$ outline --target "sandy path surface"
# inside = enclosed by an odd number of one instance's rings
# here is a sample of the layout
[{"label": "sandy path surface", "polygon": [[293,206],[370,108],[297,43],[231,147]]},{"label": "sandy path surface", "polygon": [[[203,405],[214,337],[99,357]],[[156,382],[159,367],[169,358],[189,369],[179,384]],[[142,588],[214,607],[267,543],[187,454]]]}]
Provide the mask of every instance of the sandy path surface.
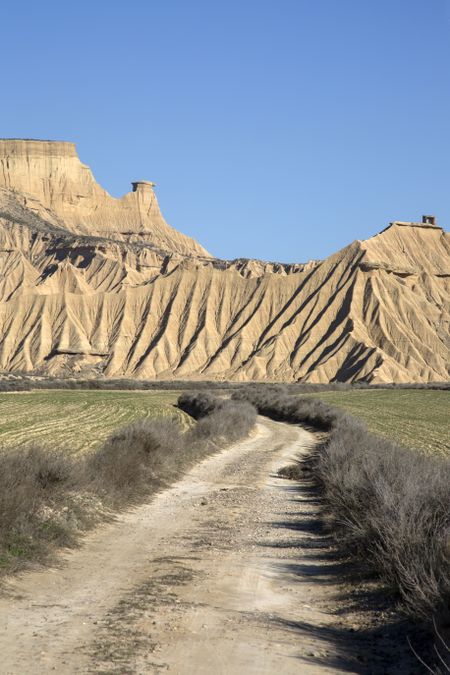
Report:
[{"label": "sandy path surface", "polygon": [[366,673],[356,646],[336,640],[336,576],[332,571],[333,564],[324,553],[328,544],[316,533],[317,503],[307,485],[299,491],[292,483],[276,477],[276,470],[298,456],[313,443],[313,436],[300,428],[260,419],[255,436],[201,462],[173,487],[159,494],[148,504],[132,510],[86,537],[82,547],[63,556],[60,568],[27,573],[12,581],[0,601],[0,673],[15,675],[42,673],[124,673],[198,675]]}]

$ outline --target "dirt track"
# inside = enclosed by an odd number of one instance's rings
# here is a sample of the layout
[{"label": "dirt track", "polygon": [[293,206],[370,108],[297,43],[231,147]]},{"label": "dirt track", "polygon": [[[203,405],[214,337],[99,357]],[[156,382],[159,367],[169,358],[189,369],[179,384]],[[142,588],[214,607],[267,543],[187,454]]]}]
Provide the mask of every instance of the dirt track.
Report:
[{"label": "dirt track", "polygon": [[317,503],[306,485],[302,492],[293,489],[293,484],[276,476],[276,470],[297,456],[313,442],[312,434],[295,427],[260,419],[255,436],[203,461],[172,488],[161,493],[150,503],[125,514],[86,538],[81,548],[65,555],[60,568],[28,573],[13,581],[0,601],[0,673],[19,675],[39,673],[171,673],[181,675],[219,675],[366,672],[356,647],[348,641],[340,646],[335,611],[336,582],[332,561],[325,554],[328,543],[315,532]]}]

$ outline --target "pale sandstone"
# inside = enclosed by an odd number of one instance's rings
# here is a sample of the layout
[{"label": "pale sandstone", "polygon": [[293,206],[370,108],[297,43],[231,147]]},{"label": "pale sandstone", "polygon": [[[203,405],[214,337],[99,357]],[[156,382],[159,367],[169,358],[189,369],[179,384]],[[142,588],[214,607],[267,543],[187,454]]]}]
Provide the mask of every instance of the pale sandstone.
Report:
[{"label": "pale sandstone", "polygon": [[[289,265],[249,260],[221,261],[210,257],[200,246],[164,223],[150,184],[116,201],[96,184],[89,169],[79,162],[72,144],[38,144],[35,149],[29,142],[0,141],[0,176],[0,262],[0,369],[66,374],[79,373],[110,376],[293,381],[301,379],[312,382],[365,379],[376,382],[421,382],[447,380],[449,363],[450,236],[440,228],[397,223],[366,241],[356,241],[323,261]],[[145,221],[135,220],[141,198],[152,204]]]},{"label": "pale sandstone", "polygon": [[113,198],[96,182],[89,167],[79,161],[74,143],[65,142],[11,139],[0,141],[0,186],[19,193],[26,207],[45,217],[45,209],[51,209],[70,232],[151,244],[187,255],[210,255],[197,242],[169,226],[162,217],[151,182],[135,181],[135,190],[126,194],[120,199]]}]

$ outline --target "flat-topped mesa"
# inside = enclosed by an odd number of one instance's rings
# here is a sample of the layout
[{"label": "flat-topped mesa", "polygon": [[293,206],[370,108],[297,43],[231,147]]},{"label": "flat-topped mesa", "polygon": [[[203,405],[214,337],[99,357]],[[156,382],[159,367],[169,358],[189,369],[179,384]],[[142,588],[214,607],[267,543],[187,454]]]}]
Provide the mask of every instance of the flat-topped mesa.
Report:
[{"label": "flat-topped mesa", "polygon": [[420,227],[428,227],[436,229],[442,229],[439,225],[438,227],[436,216],[432,215],[422,215],[422,222],[406,221],[392,221],[389,226],[395,226],[395,225],[399,226]]},{"label": "flat-topped mesa", "polygon": [[379,234],[360,242],[360,247],[364,254],[360,262],[361,269],[368,271],[377,269],[403,277],[417,277],[424,274],[433,277],[437,275],[447,278],[449,274],[449,255],[450,235],[437,225],[435,216],[423,216],[422,222],[394,221]]},{"label": "flat-topped mesa", "polygon": [[0,139],[0,156],[12,156],[17,155],[22,156],[69,157],[73,157],[77,158],[76,146],[73,142],[31,139],[21,139],[12,138],[8,139]]},{"label": "flat-topped mesa", "polygon": [[0,139],[0,186],[12,191],[23,200],[27,207],[42,215],[49,209],[54,212],[66,228],[76,233],[149,244],[168,251],[188,255],[210,256],[198,243],[168,225],[162,215],[153,189],[155,184],[148,181],[134,181],[133,190],[119,199],[113,197],[97,183],[89,167],[80,161],[74,143],[57,141],[16,139]]}]

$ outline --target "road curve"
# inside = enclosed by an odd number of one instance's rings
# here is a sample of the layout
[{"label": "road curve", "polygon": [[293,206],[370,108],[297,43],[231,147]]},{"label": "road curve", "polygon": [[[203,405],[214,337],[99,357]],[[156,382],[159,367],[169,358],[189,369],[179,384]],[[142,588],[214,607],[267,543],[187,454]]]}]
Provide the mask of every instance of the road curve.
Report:
[{"label": "road curve", "polygon": [[277,478],[276,471],[310,447],[315,438],[303,429],[260,418],[254,436],[202,461],[174,486],[157,495],[150,503],[128,512],[86,537],[81,548],[63,555],[59,567],[26,573],[10,582],[0,601],[0,673],[10,675],[93,673],[125,673],[195,675],[362,673],[357,654],[342,648],[334,640],[335,579],[328,574],[323,542],[315,531],[317,504],[308,487],[298,489],[290,482]]}]

